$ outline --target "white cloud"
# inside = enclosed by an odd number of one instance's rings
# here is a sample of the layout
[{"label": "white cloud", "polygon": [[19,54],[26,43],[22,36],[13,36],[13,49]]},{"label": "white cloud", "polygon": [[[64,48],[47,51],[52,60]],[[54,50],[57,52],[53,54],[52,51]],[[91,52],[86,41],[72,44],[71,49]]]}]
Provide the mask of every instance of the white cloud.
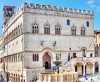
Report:
[{"label": "white cloud", "polygon": [[87,0],[87,3],[90,4],[95,4],[95,0]]},{"label": "white cloud", "polygon": [[96,0],[86,0],[86,2],[90,8],[95,8],[99,5],[96,4]]},{"label": "white cloud", "polygon": [[96,12],[100,12],[100,3],[97,2],[97,0],[86,0],[87,5]]}]

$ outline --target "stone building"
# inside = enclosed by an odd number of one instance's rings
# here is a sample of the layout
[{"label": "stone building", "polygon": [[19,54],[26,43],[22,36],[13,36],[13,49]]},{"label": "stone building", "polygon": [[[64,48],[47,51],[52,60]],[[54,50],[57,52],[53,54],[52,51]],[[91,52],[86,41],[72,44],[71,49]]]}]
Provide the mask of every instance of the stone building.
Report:
[{"label": "stone building", "polygon": [[95,46],[94,27],[93,21],[94,14],[92,11],[76,9],[68,8],[64,8],[48,5],[35,4],[29,3],[31,4],[25,3],[23,7],[22,7],[17,11],[8,17],[9,15],[10,14],[4,16],[5,20],[3,27],[4,31],[3,37],[4,51],[1,56],[0,59],[2,60],[0,64],[4,63],[5,67],[5,71],[9,72],[10,74],[10,79],[14,82],[31,82],[35,79],[38,79],[38,75],[41,71],[50,70],[54,66],[54,62],[57,61],[61,61],[62,68],[64,66],[69,67],[80,75],[92,74],[97,73],[100,71],[99,66],[100,66],[99,59],[95,54],[95,49],[94,51]]},{"label": "stone building", "polygon": [[95,35],[96,44],[95,49],[95,54],[100,57],[100,31],[98,30],[96,30],[94,31]]}]

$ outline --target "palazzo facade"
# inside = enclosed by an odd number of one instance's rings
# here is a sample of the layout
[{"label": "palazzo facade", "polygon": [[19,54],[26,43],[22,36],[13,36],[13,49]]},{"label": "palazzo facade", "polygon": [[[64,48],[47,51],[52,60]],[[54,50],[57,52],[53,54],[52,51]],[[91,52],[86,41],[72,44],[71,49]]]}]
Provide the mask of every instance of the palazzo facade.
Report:
[{"label": "palazzo facade", "polygon": [[61,63],[62,68],[65,67],[69,67],[80,76],[97,73],[100,71],[100,61],[99,57],[95,53],[95,42],[93,18],[94,18],[94,14],[92,11],[76,9],[68,8],[64,8],[48,5],[35,4],[31,4],[25,3],[23,7],[22,7],[11,16],[13,17],[7,17],[8,15],[5,16],[6,21],[4,23],[3,30],[4,28],[3,41],[3,48],[2,53],[0,56],[1,64],[4,66],[0,66],[6,71],[9,72],[10,79],[14,82],[31,82],[35,79],[38,79],[38,75],[39,73],[49,69],[50,70],[54,66],[54,62],[56,61],[60,61]]}]

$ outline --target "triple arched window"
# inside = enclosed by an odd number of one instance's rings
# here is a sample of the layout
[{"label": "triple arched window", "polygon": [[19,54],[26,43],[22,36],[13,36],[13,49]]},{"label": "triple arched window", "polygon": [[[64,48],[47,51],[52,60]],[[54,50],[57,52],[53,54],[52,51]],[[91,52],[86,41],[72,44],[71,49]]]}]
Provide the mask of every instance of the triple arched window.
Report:
[{"label": "triple arched window", "polygon": [[37,54],[33,54],[33,61],[39,61],[39,55]]},{"label": "triple arched window", "polygon": [[50,34],[50,23],[49,25],[48,20],[44,25],[44,34]]},{"label": "triple arched window", "polygon": [[32,27],[32,33],[34,34],[38,34],[39,32],[39,25],[36,23],[34,23]]},{"label": "triple arched window", "polygon": [[[32,26],[32,33],[34,34],[38,34],[39,32],[39,24],[38,24],[35,22]],[[44,29],[44,34],[50,34],[50,25],[48,21],[43,25]],[[55,26],[55,35],[60,35],[61,33],[61,26],[58,22]],[[71,35],[74,35],[75,37],[76,33],[76,27],[73,23],[73,26],[71,28]],[[85,26],[81,27],[81,33],[80,34],[81,36],[85,36],[85,27],[83,27]],[[71,20],[67,19],[67,25],[70,25],[70,21]],[[86,25],[88,28],[89,26],[89,22],[87,20]]]},{"label": "triple arched window", "polygon": [[76,26],[74,24],[71,28],[71,33],[72,35],[76,35]]},{"label": "triple arched window", "polygon": [[61,26],[58,22],[55,26],[55,35],[60,35],[61,33]]},{"label": "triple arched window", "polygon": [[81,27],[81,36],[85,36],[85,27],[83,27],[85,26]]}]

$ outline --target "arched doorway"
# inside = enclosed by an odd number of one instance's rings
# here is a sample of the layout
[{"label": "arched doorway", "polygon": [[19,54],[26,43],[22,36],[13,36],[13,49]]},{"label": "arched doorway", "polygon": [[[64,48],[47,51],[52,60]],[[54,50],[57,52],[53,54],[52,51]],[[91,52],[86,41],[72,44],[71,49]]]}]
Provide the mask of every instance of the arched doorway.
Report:
[{"label": "arched doorway", "polygon": [[95,64],[95,73],[98,73],[99,71],[99,65],[97,61]]},{"label": "arched doorway", "polygon": [[93,73],[93,64],[89,62],[85,64],[87,65],[84,67],[86,67],[85,70],[85,74],[89,75]]},{"label": "arched doorway", "polygon": [[83,70],[84,72],[82,63],[77,63],[75,66],[75,72],[77,72],[79,76],[82,76],[83,74]]},{"label": "arched doorway", "polygon": [[51,58],[49,54],[48,53],[47,51],[43,56],[43,67],[45,67],[45,69],[50,69],[51,67]]}]

